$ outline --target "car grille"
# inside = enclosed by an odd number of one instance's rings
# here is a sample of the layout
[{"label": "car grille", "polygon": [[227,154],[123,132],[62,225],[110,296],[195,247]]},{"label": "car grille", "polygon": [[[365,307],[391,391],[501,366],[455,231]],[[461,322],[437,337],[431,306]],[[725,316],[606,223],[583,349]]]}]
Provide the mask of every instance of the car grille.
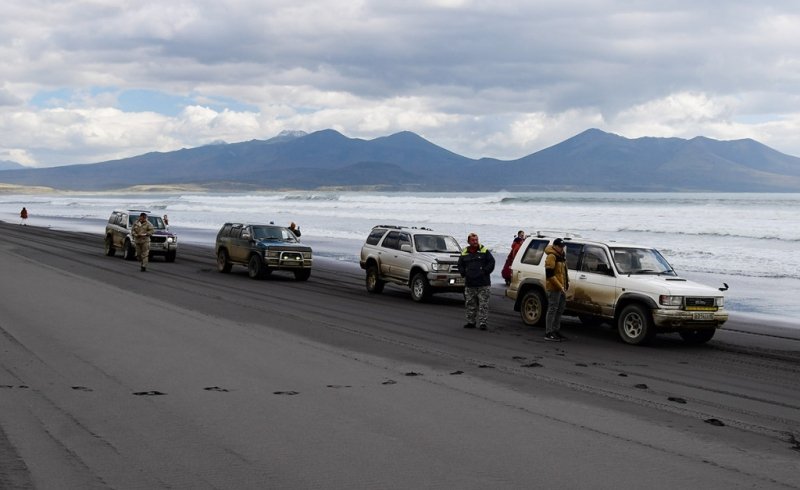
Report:
[{"label": "car grille", "polygon": [[155,235],[150,238],[151,243],[163,243],[166,241],[166,237],[164,236],[157,236]]},{"label": "car grille", "polygon": [[686,306],[694,306],[709,307],[715,305],[715,301],[713,297],[685,297]]}]

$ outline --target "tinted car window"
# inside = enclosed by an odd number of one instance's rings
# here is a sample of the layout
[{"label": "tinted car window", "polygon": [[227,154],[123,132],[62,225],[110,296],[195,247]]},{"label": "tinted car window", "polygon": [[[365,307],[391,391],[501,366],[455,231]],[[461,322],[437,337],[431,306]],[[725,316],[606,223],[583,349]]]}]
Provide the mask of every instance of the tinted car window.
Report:
[{"label": "tinted car window", "polygon": [[400,233],[395,231],[390,231],[387,235],[383,242],[382,246],[386,248],[395,249],[399,249],[399,239]]},{"label": "tinted car window", "polygon": [[411,238],[409,234],[405,233],[400,233],[399,235],[398,250],[402,245],[406,244],[410,246],[411,246]]},{"label": "tinted car window", "polygon": [[583,248],[583,244],[567,243],[565,249],[566,247],[566,253],[567,265],[568,269],[575,270],[577,269],[579,259]]},{"label": "tinted car window", "polygon": [[606,274],[611,270],[610,264],[604,249],[594,245],[586,245],[584,248],[584,253],[581,262],[581,266],[580,270],[584,272],[589,272],[593,273]]},{"label": "tinted car window", "polygon": [[546,240],[541,240],[535,239],[530,242],[528,247],[525,251],[521,261],[523,263],[533,265],[538,265],[543,257],[544,251],[549,242]]},{"label": "tinted car window", "polygon": [[373,229],[367,238],[366,243],[372,245],[377,245],[381,238],[385,233],[387,229]]}]

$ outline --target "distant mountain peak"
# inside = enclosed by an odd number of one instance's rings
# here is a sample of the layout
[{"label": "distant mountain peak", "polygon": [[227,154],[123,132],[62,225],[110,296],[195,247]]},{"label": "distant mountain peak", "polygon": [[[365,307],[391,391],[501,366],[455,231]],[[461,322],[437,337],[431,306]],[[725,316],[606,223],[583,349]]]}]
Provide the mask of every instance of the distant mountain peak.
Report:
[{"label": "distant mountain peak", "polygon": [[306,136],[309,134],[305,131],[299,130],[282,130],[279,134],[274,137],[267,140],[267,142],[272,143],[280,143],[285,142]]}]

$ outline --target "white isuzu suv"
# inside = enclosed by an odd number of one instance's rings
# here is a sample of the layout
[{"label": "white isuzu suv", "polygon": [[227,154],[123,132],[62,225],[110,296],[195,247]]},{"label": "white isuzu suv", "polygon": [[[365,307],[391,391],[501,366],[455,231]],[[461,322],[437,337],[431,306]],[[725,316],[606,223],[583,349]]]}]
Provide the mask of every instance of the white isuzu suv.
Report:
[{"label": "white isuzu suv", "polygon": [[[565,241],[569,281],[565,314],[575,316],[587,324],[610,322],[616,326],[623,341],[630,344],[643,344],[660,332],[678,332],[685,341],[691,343],[706,343],[729,317],[724,308],[724,291],[728,287],[714,288],[679,277],[667,261],[656,249],[643,246],[566,237]],[[514,309],[520,312],[523,323],[533,326],[544,325],[547,308],[545,288],[545,248],[557,238],[539,234],[526,238],[512,264],[513,276],[505,294],[515,301]]]}]

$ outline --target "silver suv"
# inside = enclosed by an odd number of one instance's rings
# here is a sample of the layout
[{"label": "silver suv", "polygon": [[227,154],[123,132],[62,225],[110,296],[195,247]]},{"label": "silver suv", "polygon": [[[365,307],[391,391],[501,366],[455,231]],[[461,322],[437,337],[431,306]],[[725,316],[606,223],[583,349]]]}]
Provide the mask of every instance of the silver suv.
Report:
[{"label": "silver suv", "polygon": [[[565,238],[568,271],[570,279],[565,314],[577,316],[583,323],[596,324],[606,321],[614,323],[622,340],[630,344],[643,344],[659,332],[678,332],[687,343],[703,343],[711,339],[716,331],[729,317],[724,308],[724,291],[727,287],[716,289],[679,277],[664,257],[654,248],[612,242],[593,241],[576,238]],[[545,249],[556,237],[529,236],[523,243],[512,264],[512,278],[505,295],[515,300],[514,309],[520,312],[524,324],[535,326],[543,325],[546,315],[545,273],[544,262]]]},{"label": "silver suv", "polygon": [[131,234],[132,226],[142,212],[146,213],[149,220],[156,232],[150,237],[150,256],[163,255],[167,262],[173,262],[176,257],[178,247],[176,234],[170,232],[161,217],[153,215],[148,210],[116,210],[111,213],[105,229],[104,249],[106,256],[114,256],[117,250],[122,251],[125,260],[135,260],[135,250]]},{"label": "silver suv", "polygon": [[366,288],[369,293],[382,293],[385,283],[392,283],[403,286],[410,287],[412,300],[419,302],[425,301],[431,294],[441,292],[464,292],[464,280],[458,272],[458,260],[460,253],[460,247],[456,239],[448,235],[439,234],[428,228],[412,228],[390,225],[378,225],[372,229],[361,249],[360,265],[366,272]]},{"label": "silver suv", "polygon": [[293,272],[296,280],[303,281],[308,280],[311,274],[312,260],[312,251],[311,247],[300,244],[295,234],[288,228],[271,224],[225,223],[216,235],[215,248],[218,271],[225,273],[229,273],[234,263],[247,266],[249,278],[259,279],[277,270]]}]

